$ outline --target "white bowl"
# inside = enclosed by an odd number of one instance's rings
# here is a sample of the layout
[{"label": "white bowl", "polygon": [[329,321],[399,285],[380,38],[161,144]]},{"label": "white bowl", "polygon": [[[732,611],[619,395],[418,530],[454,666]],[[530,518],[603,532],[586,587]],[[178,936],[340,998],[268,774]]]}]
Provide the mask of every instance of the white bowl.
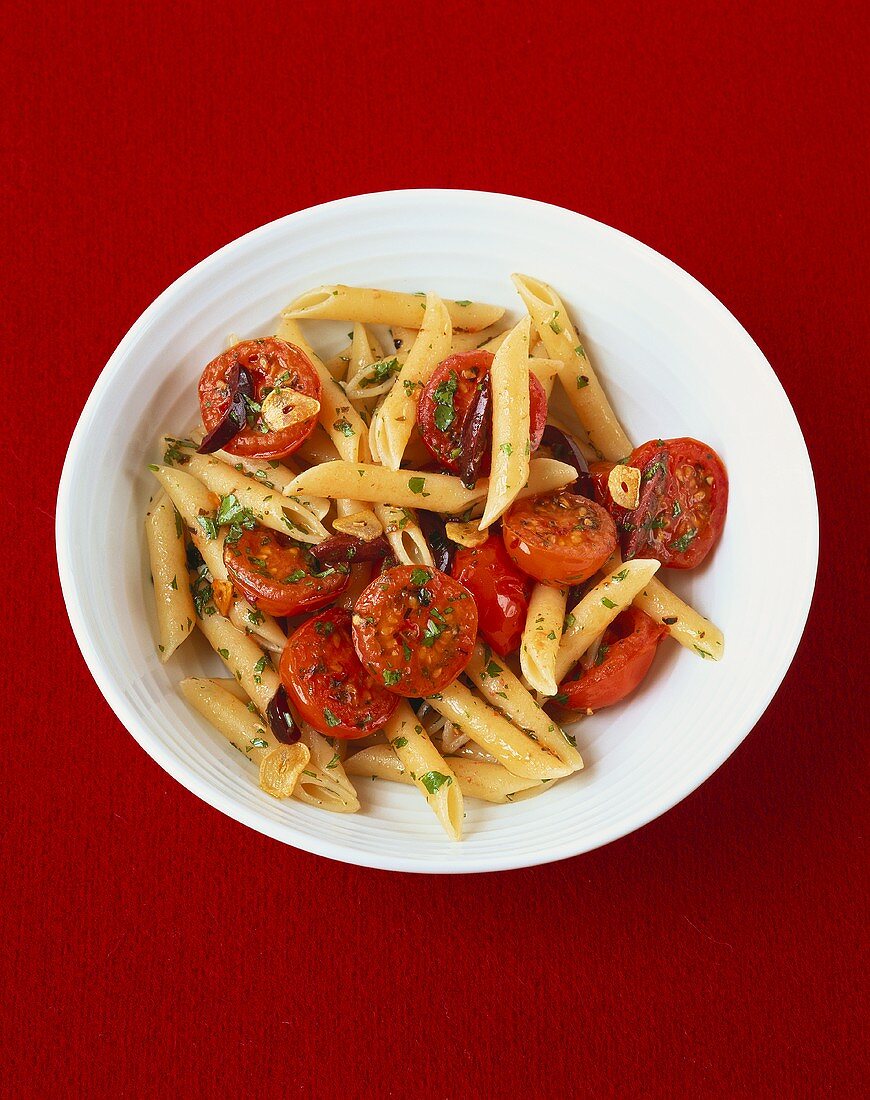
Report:
[{"label": "white bowl", "polygon": [[[57,516],[57,557],[69,616],[87,665],[117,717],[151,756],[179,782],[217,809],[263,833],[306,850],[359,865],[419,872],[479,872],[526,866],[580,854],[625,835],[669,809],[703,782],[734,750],[764,712],[792,660],[808,613],[817,565],[818,520],[811,466],[798,423],[777,378],[753,341],[725,307],[680,268],[627,235],[570,211],[511,196],[463,191],[418,190],[356,196],[293,214],[244,236],[197,265],[162,294],[131,328],[101,374],[73,435],[60,483]],[[634,440],[691,435],[711,443],[724,458],[730,475],[730,506],[724,537],[704,567],[687,574],[663,570],[663,580],[724,629],[726,644],[722,663],[704,662],[675,644],[663,644],[650,678],[633,698],[578,725],[577,736],[588,768],[535,799],[499,807],[468,800],[464,842],[449,842],[415,790],[378,781],[360,783],[361,813],[337,816],[299,803],[274,801],[259,790],[253,768],[179,698],[175,685],[185,675],[218,674],[214,656],[189,642],[166,667],[157,659],[142,517],[155,484],[145,465],[157,456],[157,437],[189,426],[196,413],[195,381],[231,331],[244,336],[271,333],[280,309],[304,289],[324,282],[375,285],[502,303],[521,313],[509,276],[515,270],[552,282],[574,314],[628,433]]]}]

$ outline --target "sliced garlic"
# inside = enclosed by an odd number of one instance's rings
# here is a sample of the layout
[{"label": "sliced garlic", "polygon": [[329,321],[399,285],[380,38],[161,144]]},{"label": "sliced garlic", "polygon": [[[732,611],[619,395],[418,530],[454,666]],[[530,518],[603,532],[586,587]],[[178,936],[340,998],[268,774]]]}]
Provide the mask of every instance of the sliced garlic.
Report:
[{"label": "sliced garlic", "polygon": [[268,794],[276,798],[285,798],[291,796],[298,780],[310,759],[310,752],[305,744],[299,742],[292,745],[281,745],[267,753],[260,762],[259,779],[260,787]]},{"label": "sliced garlic", "polygon": [[320,402],[309,396],[291,388],[279,387],[272,390],[261,404],[261,416],[266,426],[272,431],[279,431],[294,424],[306,421],[319,414]]},{"label": "sliced garlic", "polygon": [[445,527],[446,536],[452,541],[468,548],[473,548],[481,545],[487,541],[488,533],[487,529],[479,530],[477,522],[446,522]]},{"label": "sliced garlic", "polygon": [[370,510],[364,509],[334,520],[332,525],[334,531],[356,537],[365,542],[373,541],[383,535],[383,527],[375,514]]},{"label": "sliced garlic", "polygon": [[641,471],[634,467],[623,465],[615,465],[608,476],[608,490],[613,501],[618,505],[626,509],[632,510],[638,507],[640,497]]},{"label": "sliced garlic", "polygon": [[384,533],[389,534],[404,530],[408,525],[409,522],[417,522],[414,513],[410,510],[389,505],[383,505],[380,509]]}]

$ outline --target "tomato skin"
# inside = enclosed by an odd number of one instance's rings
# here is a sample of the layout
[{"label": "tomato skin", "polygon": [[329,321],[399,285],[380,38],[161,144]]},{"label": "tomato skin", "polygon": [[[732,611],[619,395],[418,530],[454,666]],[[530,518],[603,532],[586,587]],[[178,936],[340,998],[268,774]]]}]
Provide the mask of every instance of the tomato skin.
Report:
[{"label": "tomato skin", "polygon": [[562,490],[518,501],[503,518],[502,533],[505,546],[511,558],[525,573],[550,586],[577,585],[592,576],[612,554],[617,544],[616,530],[612,519],[605,509],[595,502]]},{"label": "tomato skin", "polygon": [[455,679],[468,663],[476,640],[478,615],[475,602],[470,592],[452,578],[430,567],[401,565],[384,571],[363,591],[355,604],[353,618],[353,641],[360,658],[375,680],[397,694],[411,698],[422,698],[437,692]]},{"label": "tomato skin", "polygon": [[[225,542],[223,554],[225,565],[233,583],[256,608],[272,615],[283,616],[320,608],[336,599],[349,585],[349,572],[336,571],[324,577],[313,576],[315,569],[321,569],[312,561],[311,551],[302,549],[290,539],[279,532],[257,525],[252,529],[243,531],[237,542]],[[292,581],[286,579],[301,572],[305,575]]]},{"label": "tomato skin", "polygon": [[518,649],[525,624],[533,583],[532,579],[518,568],[508,554],[501,537],[491,535],[483,545],[473,548],[458,547],[450,574],[473,595],[478,614],[478,629],[492,649],[502,657]]},{"label": "tomato skin", "polygon": [[279,674],[288,695],[305,721],[325,735],[345,739],[360,738],[378,730],[387,722],[398,704],[398,698],[373,680],[360,662],[353,645],[350,611],[331,608],[305,622],[290,636],[281,656]]},{"label": "tomato skin", "polygon": [[[307,356],[296,346],[273,337],[242,341],[211,361],[203,370],[198,387],[201,414],[206,433],[211,432],[221,421],[232,403],[228,380],[237,365],[244,366],[253,380],[256,403],[261,403],[266,387],[273,387],[280,376],[287,373],[286,385],[319,401],[321,397],[320,379]],[[269,459],[285,457],[295,451],[315,429],[318,421],[315,416],[276,432],[262,432],[251,426],[236,434],[224,449],[232,454]]]},{"label": "tomato skin", "polygon": [[595,711],[619,702],[635,690],[648,673],[661,639],[667,632],[667,628],[659,624],[637,608],[630,607],[618,615],[605,633],[599,654],[603,653],[603,660],[581,673],[578,679],[565,681],[559,688],[559,702],[570,709]]},{"label": "tomato skin", "polygon": [[700,564],[716,544],[721,534],[727,511],[729,488],[727,472],[719,456],[706,444],[691,438],[649,441],[634,450],[625,463],[642,471],[641,495],[637,509],[627,510],[617,505],[610,496],[606,481],[614,463],[597,462],[590,465],[596,498],[614,518],[625,558],[642,557],[654,558],[668,568],[691,569]]},{"label": "tomato skin", "polygon": [[[478,349],[448,357],[440,363],[423,389],[417,407],[417,420],[421,435],[426,446],[441,466],[454,472],[460,472],[459,457],[453,454],[460,445],[464,423],[473,401],[480,378],[489,372],[494,358],[491,352]],[[546,393],[537,378],[530,376],[529,385],[530,409],[530,442],[532,452],[538,447],[546,425],[547,409]],[[437,389],[450,380],[452,374],[456,376],[456,389],[452,399],[455,418],[446,431],[439,428],[435,418],[439,405],[435,397]],[[484,457],[480,474],[485,477],[489,471],[489,455]]]}]

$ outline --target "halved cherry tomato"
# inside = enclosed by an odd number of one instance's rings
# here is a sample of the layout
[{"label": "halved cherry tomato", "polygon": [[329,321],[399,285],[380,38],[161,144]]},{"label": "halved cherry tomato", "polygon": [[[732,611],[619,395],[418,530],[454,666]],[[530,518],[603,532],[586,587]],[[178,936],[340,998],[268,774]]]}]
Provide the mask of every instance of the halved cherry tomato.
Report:
[{"label": "halved cherry tomato", "polygon": [[337,598],[349,583],[349,566],[323,567],[314,557],[310,548],[305,548],[279,532],[258,525],[249,530],[244,530],[236,542],[225,541],[223,558],[232,582],[256,608],[273,615],[289,615],[322,607]]},{"label": "halved cherry tomato", "polygon": [[492,534],[483,545],[473,548],[458,547],[451,570],[451,575],[473,594],[478,613],[478,629],[494,651],[504,657],[518,648],[524,628],[533,582],[531,578],[517,567],[508,554],[501,538]]},{"label": "halved cherry tomato", "polygon": [[478,617],[474,599],[467,589],[445,574],[428,567],[403,565],[385,571],[364,590],[355,604],[353,618],[353,637],[357,652],[371,674],[391,691],[410,698],[430,696],[453,681],[466,666],[475,643]]},{"label": "halved cherry tomato", "polygon": [[635,449],[626,464],[642,470],[641,493],[638,507],[630,512],[611,502],[606,480],[613,464],[595,463],[590,468],[596,488],[596,496],[612,515],[617,525],[625,559],[642,556],[653,558],[670,568],[689,569],[699,565],[719,539],[726,517],[729,489],[727,473],[721,459],[708,445],[691,438],[650,441]]},{"label": "halved cherry tomato", "polygon": [[598,503],[561,489],[561,491],[524,499],[515,504],[503,518],[503,539],[509,555],[524,572],[551,586],[572,585],[582,583],[596,572],[615,550],[617,541],[615,526],[609,514]]},{"label": "halved cherry tomato", "polygon": [[580,672],[579,678],[564,682],[559,689],[558,702],[571,709],[594,711],[617,703],[634,691],[649,671],[661,638],[667,633],[667,628],[658,624],[638,608],[630,607],[618,615],[606,630],[594,662],[591,667]]},{"label": "halved cherry tomato", "polygon": [[290,636],[281,656],[279,671],[282,683],[303,719],[325,735],[347,739],[358,738],[377,731],[385,725],[398,703],[397,697],[371,678],[360,662],[353,645],[350,611],[331,608],[304,623]]},{"label": "halved cherry tomato", "polygon": [[[444,360],[435,370],[421,393],[417,408],[417,420],[424,443],[442,466],[457,473],[460,469],[459,459],[463,427],[481,378],[490,370],[494,357],[490,351],[476,350],[452,356]],[[547,400],[545,392],[537,378],[530,376],[529,385],[530,407],[530,441],[532,451],[537,448],[545,427],[547,414]],[[489,455],[484,457],[481,471],[483,477],[489,472]]]},{"label": "halved cherry tomato", "polygon": [[232,398],[229,379],[236,365],[245,366],[254,384],[253,404],[249,407],[248,426],[224,446],[232,454],[264,458],[281,458],[294,452],[314,430],[318,421],[316,415],[279,431],[268,431],[264,426],[258,412],[259,404],[275,386],[287,386],[320,401],[321,395],[321,382],[308,357],[295,345],[272,337],[240,342],[205,366],[199,384],[199,398],[202,420],[207,434],[220,423],[230,406]]}]

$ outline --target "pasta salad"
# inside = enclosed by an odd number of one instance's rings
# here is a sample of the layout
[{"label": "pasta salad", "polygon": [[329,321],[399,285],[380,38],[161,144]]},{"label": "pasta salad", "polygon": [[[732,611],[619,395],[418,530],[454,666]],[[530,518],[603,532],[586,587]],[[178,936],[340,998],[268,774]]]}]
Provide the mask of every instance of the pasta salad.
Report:
[{"label": "pasta salad", "polygon": [[[660,569],[693,569],[707,557],[721,534],[728,503],[728,475],[715,450],[694,439],[655,439],[633,447],[610,404],[572,319],[555,290],[537,278],[512,276],[526,313],[516,325],[505,324],[503,308],[470,300],[345,286],[320,286],[290,303],[273,334],[247,339],[230,336],[226,349],[203,368],[198,387],[200,426],[190,434],[163,437],[146,524],[161,660],[166,661],[195,632],[201,633],[226,666],[227,677],[184,679],[179,688],[191,705],[256,766],[263,792],[345,814],[360,809],[354,781],[375,777],[417,787],[450,838],[461,839],[464,797],[504,804],[533,796],[585,766],[575,738],[562,725],[622,701],[642,683],[665,636],[706,660],[722,659],[723,633],[661,583]],[[350,322],[346,348],[323,359],[308,340],[317,321]]]}]

